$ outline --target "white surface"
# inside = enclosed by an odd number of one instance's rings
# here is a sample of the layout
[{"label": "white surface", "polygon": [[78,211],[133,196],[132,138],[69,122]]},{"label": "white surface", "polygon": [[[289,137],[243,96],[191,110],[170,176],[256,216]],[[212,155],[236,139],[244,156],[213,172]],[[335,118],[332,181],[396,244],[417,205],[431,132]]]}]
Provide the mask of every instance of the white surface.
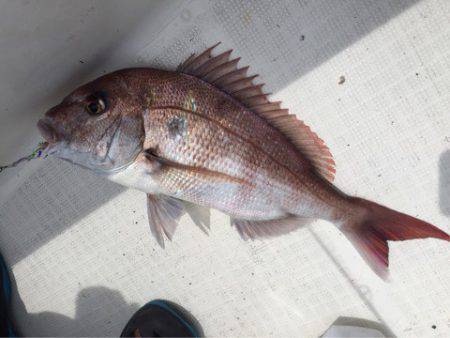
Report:
[{"label": "white surface", "polygon": [[[147,65],[172,68],[191,53],[222,40],[222,48],[234,48],[243,65],[250,64],[272,92],[303,119],[327,142],[335,157],[338,170],[336,184],[346,192],[369,198],[432,222],[448,232],[450,211],[450,23],[450,2],[445,0],[403,1],[299,1],[295,2],[255,1],[174,2],[118,1],[0,1],[0,160],[4,163],[33,148],[38,139],[34,124],[44,111],[83,81],[108,71],[126,66]],[[185,217],[173,241],[162,251],[151,237],[145,217],[145,195],[127,190],[60,161],[49,159],[0,174],[0,248],[12,266],[19,294],[14,308],[23,332],[29,335],[118,335],[132,312],[152,298],[164,298],[179,303],[192,312],[209,336],[318,336],[339,317],[356,317],[382,322],[399,337],[450,337],[450,256],[448,244],[433,239],[391,244],[391,284],[383,283],[374,276],[339,232],[324,221],[290,235],[262,242],[244,243],[229,225],[228,217],[213,211],[209,238]],[[343,74],[346,83],[337,84]]]}]

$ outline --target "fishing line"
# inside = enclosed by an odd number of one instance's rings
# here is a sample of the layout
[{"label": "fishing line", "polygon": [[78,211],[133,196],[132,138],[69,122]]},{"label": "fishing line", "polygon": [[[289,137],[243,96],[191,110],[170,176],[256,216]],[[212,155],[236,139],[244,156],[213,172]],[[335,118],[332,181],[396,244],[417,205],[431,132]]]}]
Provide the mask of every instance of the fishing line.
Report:
[{"label": "fishing line", "polygon": [[0,166],[0,173],[4,171],[6,169],[15,167],[19,164],[25,161],[30,161],[34,159],[40,158],[45,159],[48,155],[45,151],[45,150],[48,146],[48,142],[40,142],[36,148],[32,151],[32,153],[24,157],[22,157],[10,164],[4,165],[5,166]]}]

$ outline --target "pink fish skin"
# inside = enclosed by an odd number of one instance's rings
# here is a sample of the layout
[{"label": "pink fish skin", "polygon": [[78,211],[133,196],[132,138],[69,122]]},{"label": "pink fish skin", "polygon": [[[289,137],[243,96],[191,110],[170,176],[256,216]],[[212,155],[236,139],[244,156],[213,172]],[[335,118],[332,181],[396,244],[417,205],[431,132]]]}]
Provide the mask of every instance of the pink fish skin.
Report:
[{"label": "pink fish skin", "polygon": [[164,247],[164,236],[171,240],[179,219],[187,210],[186,202],[205,207],[215,208],[231,216],[233,224],[244,239],[264,238],[290,233],[312,219],[325,219],[335,224],[353,244],[373,270],[383,278],[387,276],[388,258],[388,240],[404,240],[431,237],[449,241],[449,235],[431,224],[366,200],[346,195],[332,184],[335,171],[332,155],[322,140],[301,121],[280,106],[280,102],[270,102],[262,87],[253,83],[255,76],[246,76],[248,67],[237,68],[238,59],[230,60],[231,50],[212,57],[213,46],[198,56],[192,55],[174,72],[148,68],[125,69],[108,74],[80,87],[70,94],[59,104],[48,111],[37,125],[49,145],[47,151],[61,158],[96,171],[114,181],[147,192],[150,229],[160,245]]}]

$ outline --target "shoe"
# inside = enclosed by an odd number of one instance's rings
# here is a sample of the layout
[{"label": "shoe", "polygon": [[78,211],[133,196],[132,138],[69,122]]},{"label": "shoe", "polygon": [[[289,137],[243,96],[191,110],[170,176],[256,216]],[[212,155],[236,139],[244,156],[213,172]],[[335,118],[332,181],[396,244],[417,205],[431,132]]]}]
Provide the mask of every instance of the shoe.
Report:
[{"label": "shoe", "polygon": [[203,334],[199,325],[193,317],[187,313],[184,309],[177,305],[167,301],[161,300],[155,300],[148,303],[137,311],[130,319],[121,333],[121,337],[201,337]]},{"label": "shoe", "polygon": [[7,267],[3,258],[0,253],[0,337],[16,337],[15,331],[11,319],[10,311],[11,307],[11,284],[9,276]]}]

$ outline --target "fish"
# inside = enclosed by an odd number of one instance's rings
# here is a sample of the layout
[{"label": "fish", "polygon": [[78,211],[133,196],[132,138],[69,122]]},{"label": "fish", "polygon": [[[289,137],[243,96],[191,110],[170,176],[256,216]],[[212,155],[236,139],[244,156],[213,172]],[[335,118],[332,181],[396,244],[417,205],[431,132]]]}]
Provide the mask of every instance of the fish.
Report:
[{"label": "fish", "polygon": [[114,71],[79,87],[46,112],[37,124],[41,134],[48,144],[46,153],[93,171],[119,184],[142,191],[147,194],[147,209],[151,233],[162,248],[167,240],[172,240],[180,218],[189,210],[188,205],[216,209],[230,216],[232,225],[244,240],[264,239],[291,233],[316,219],[326,220],[335,225],[353,245],[372,270],[380,277],[386,279],[388,275],[389,255],[388,241],[399,241],[424,238],[434,238],[449,241],[449,235],[434,225],[367,200],[346,194],[332,183],[336,172],[333,156],[323,140],[308,126],[277,101],[273,102],[255,80],[258,75],[248,75],[249,67],[238,67],[239,58],[231,58],[232,50],[214,53],[217,44],[198,54],[192,54],[173,71],[151,68],[130,68]]}]

